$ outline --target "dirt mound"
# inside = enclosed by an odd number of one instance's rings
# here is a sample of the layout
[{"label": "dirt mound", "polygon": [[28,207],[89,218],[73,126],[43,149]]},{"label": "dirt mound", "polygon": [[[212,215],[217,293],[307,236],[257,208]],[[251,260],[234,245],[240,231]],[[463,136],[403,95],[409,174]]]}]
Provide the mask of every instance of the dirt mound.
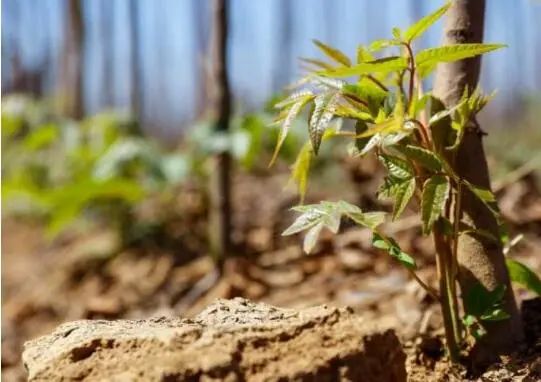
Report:
[{"label": "dirt mound", "polygon": [[110,321],[98,320],[77,321],[61,325],[51,334],[26,343],[23,358],[31,381],[56,380],[96,380],[239,381],[315,380],[320,381],[406,381],[405,355],[394,332],[381,326],[369,325],[349,310],[322,306],[299,310],[283,309],[238,298],[231,300],[218,300],[193,319],[167,318]]}]

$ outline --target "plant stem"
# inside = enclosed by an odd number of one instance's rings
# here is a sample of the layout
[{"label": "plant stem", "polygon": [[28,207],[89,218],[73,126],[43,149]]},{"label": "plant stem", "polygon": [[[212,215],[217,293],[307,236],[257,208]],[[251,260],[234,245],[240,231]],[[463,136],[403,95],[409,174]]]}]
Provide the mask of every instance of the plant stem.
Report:
[{"label": "plant stem", "polygon": [[456,282],[451,273],[452,263],[452,253],[443,233],[442,219],[440,219],[434,224],[433,235],[436,249],[438,276],[439,280],[442,312],[444,324],[447,347],[451,361],[455,363],[459,361],[461,334],[459,326],[458,308],[456,292]]},{"label": "plant stem", "polygon": [[441,304],[441,299],[437,292],[422,280],[413,270],[409,269],[408,270],[410,274],[426,292],[438,302]]},{"label": "plant stem", "polygon": [[403,44],[404,45],[408,53],[409,59],[409,69],[410,73],[409,82],[409,95],[408,110],[409,110],[414,97],[415,75],[416,68],[415,61],[415,60],[411,46],[408,42]]}]

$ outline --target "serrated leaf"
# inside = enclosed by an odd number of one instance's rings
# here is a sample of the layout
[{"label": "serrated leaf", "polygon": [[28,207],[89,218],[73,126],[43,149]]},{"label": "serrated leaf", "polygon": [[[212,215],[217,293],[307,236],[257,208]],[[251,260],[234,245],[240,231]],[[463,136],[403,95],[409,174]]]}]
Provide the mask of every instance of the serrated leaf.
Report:
[{"label": "serrated leaf", "polygon": [[387,96],[387,92],[383,90],[379,87],[368,80],[364,79],[357,84],[349,84],[345,85],[342,89],[342,94],[346,96],[351,95],[365,103],[373,116],[377,115],[379,109],[385,100]]},{"label": "serrated leaf", "polygon": [[413,177],[406,181],[402,182],[396,191],[395,196],[394,206],[393,213],[393,220],[396,220],[402,213],[405,208],[409,202],[415,191],[416,181]]},{"label": "serrated leaf", "polygon": [[540,296],[541,296],[541,281],[538,275],[535,273],[525,265],[513,259],[507,258],[506,261],[506,265],[509,272],[510,277],[511,281],[516,283]]},{"label": "serrated leaf", "polygon": [[296,183],[301,202],[303,201],[305,196],[307,187],[309,170],[313,154],[311,146],[308,141],[302,148],[297,157],[292,167],[291,174],[291,180]]},{"label": "serrated leaf", "polygon": [[383,223],[385,220],[385,212],[366,212],[361,214],[359,213],[350,212],[346,215],[356,223],[360,225],[364,226],[373,230]]},{"label": "serrated leaf", "polygon": [[310,228],[321,222],[322,217],[325,213],[325,212],[317,208],[317,205],[312,205],[312,207],[301,214],[286,230],[282,232],[282,236],[286,236],[294,234]]},{"label": "serrated leaf", "polygon": [[414,174],[414,170],[407,161],[392,155],[381,154],[378,157],[381,162],[387,170],[392,178],[397,178],[403,180],[411,178]]},{"label": "serrated leaf", "polygon": [[451,62],[477,56],[482,54],[487,53],[506,46],[502,44],[485,44],[475,43],[473,44],[458,44],[439,47],[426,49],[421,51],[415,56],[415,60],[418,67],[422,67],[427,65],[431,66],[443,62]]},{"label": "serrated leaf", "polygon": [[301,101],[303,99],[308,97],[312,97],[315,95],[309,90],[300,90],[291,94],[286,98],[278,102],[274,105],[274,108],[279,109],[285,108],[294,104]]},{"label": "serrated leaf", "polygon": [[316,243],[320,233],[323,227],[323,223],[319,223],[309,229],[304,238],[303,243],[303,250],[306,254],[310,254],[315,246]]},{"label": "serrated leaf", "polygon": [[443,166],[443,162],[436,154],[429,150],[422,148],[418,146],[410,145],[404,146],[396,146],[396,149],[408,158],[417,162],[421,165],[427,169],[437,172],[441,171]]},{"label": "serrated leaf", "polygon": [[396,132],[400,130],[401,126],[400,122],[395,118],[391,118],[385,121],[371,125],[366,131],[356,136],[356,138],[362,138],[369,137],[376,134],[387,134]]},{"label": "serrated leaf", "polygon": [[407,60],[402,57],[389,57],[368,62],[364,62],[350,67],[342,67],[332,70],[319,72],[318,75],[333,77],[346,77],[366,74],[371,73],[387,73],[400,70],[403,70],[407,68]]},{"label": "serrated leaf", "polygon": [[286,138],[290,128],[295,119],[302,110],[305,105],[312,100],[313,96],[311,95],[307,95],[302,97],[298,101],[293,104],[288,113],[282,124],[281,129],[279,134],[274,152],[271,160],[269,166],[272,166],[276,160],[279,152]]},{"label": "serrated leaf", "polygon": [[343,53],[339,50],[321,42],[321,41],[314,39],[313,41],[316,46],[326,55],[330,58],[339,63],[346,66],[350,66],[351,62],[349,58]]},{"label": "serrated leaf", "polygon": [[440,18],[441,18],[450,7],[451,3],[447,3],[433,13],[424,17],[409,27],[404,33],[403,37],[405,41],[410,42],[419,37],[431,26]]},{"label": "serrated leaf", "polygon": [[423,187],[421,205],[422,226],[424,235],[430,233],[434,223],[440,217],[445,206],[445,203],[447,199],[450,187],[449,181],[445,176],[439,175],[434,175],[426,181]]},{"label": "serrated leaf", "polygon": [[336,94],[329,93],[325,93],[316,97],[314,103],[315,106],[311,114],[309,121],[309,134],[314,154],[317,155],[321,142],[323,136],[334,114]]},{"label": "serrated leaf", "polygon": [[431,126],[443,119],[451,115],[457,110],[462,107],[462,105],[466,103],[468,99],[464,99],[452,107],[448,109],[442,110],[436,113],[430,118],[429,122],[429,126]]},{"label": "serrated leaf", "polygon": [[320,84],[324,86],[321,87],[325,90],[342,90],[343,87],[348,84],[345,81],[333,78],[327,77],[316,76],[315,75],[314,80]]}]

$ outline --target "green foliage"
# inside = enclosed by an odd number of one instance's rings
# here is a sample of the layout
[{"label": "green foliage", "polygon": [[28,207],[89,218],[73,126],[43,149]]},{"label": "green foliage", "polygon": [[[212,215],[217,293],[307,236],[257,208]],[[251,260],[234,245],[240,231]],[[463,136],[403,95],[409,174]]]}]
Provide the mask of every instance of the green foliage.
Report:
[{"label": "green foliage", "polygon": [[509,318],[509,315],[503,310],[501,306],[505,293],[505,287],[501,285],[490,291],[480,284],[476,284],[464,298],[464,308],[466,313],[463,319],[463,323],[473,337],[477,339],[485,335],[486,331],[483,324],[489,321],[501,321]]},{"label": "green foliage", "polygon": [[300,206],[294,207],[293,210],[301,213],[289,228],[287,228],[281,235],[290,235],[307,230],[303,246],[306,253],[310,253],[314,246],[320,233],[322,228],[327,227],[332,233],[338,233],[341,218],[344,216],[349,218],[360,225],[373,229],[383,223],[384,219],[384,213],[373,212],[369,213],[365,213],[358,207],[343,201],[335,202],[324,201],[319,204]]},{"label": "green foliage", "polygon": [[[134,123],[125,117],[109,113],[100,114],[78,122],[64,119],[52,112],[46,104],[17,96],[3,99],[2,121],[6,123],[2,128],[4,159],[2,179],[2,197],[6,214],[28,214],[41,216],[47,219],[49,234],[55,235],[66,229],[75,220],[87,214],[98,215],[108,224],[121,226],[119,219],[128,214],[146,196],[155,191],[176,183],[181,180],[185,159],[181,156],[160,151],[158,146],[140,136]],[[116,206],[113,208],[102,208],[105,206]]]},{"label": "green foliage", "polygon": [[[411,44],[448,11],[452,3],[448,3],[404,30],[392,29],[393,38],[374,41],[366,48],[359,45],[354,63],[344,53],[318,41],[314,42],[332,63],[304,60],[315,67],[300,81],[295,93],[276,106],[280,109],[278,121],[283,122],[282,131],[277,143],[275,156],[285,141],[285,135],[290,129],[290,119],[300,115],[297,110],[309,104],[307,129],[310,139],[301,151],[293,169],[293,178],[298,182],[302,197],[306,191],[308,169],[318,152],[333,120],[350,120],[354,130],[334,131],[328,138],[351,138],[354,155],[377,154],[387,173],[377,196],[394,200],[393,219],[399,218],[412,198],[418,196],[423,234],[434,234],[441,265],[439,270],[442,283],[441,298],[415,275],[415,259],[402,251],[394,239],[384,236],[376,227],[384,221],[381,212],[370,213],[343,202],[332,203],[328,202],[294,208],[301,214],[284,234],[290,234],[306,231],[304,247],[307,252],[312,250],[323,226],[335,233],[339,228],[340,217],[347,216],[358,224],[373,231],[373,245],[399,260],[431,295],[448,306],[446,319],[449,338],[459,339],[461,335],[458,325],[459,316],[453,301],[456,297],[456,251],[460,234],[492,235],[465,225],[461,220],[461,198],[463,190],[468,190],[481,200],[492,213],[498,216],[494,195],[490,191],[469,183],[453,170],[452,162],[466,129],[473,123],[475,115],[481,111],[491,97],[482,96],[478,90],[471,93],[467,90],[456,106],[446,108],[441,101],[422,89],[422,81],[417,81],[416,77],[425,78],[441,63],[466,59],[493,51],[504,46],[500,44],[465,44],[428,48],[415,53]],[[507,315],[499,306],[503,293],[499,289],[492,291],[475,290],[473,295],[465,299],[466,315],[464,324],[480,333],[484,321],[506,319]],[[387,55],[379,55],[384,50],[394,50]],[[455,356],[460,352],[455,348],[449,353]],[[436,222],[439,229],[433,229]]]},{"label": "green foliage", "polygon": [[525,265],[513,259],[507,258],[506,261],[506,265],[512,282],[514,282],[518,284],[526,289],[531,291],[541,297],[541,281],[538,275],[536,274]]},{"label": "green foliage", "polygon": [[416,265],[415,260],[409,255],[401,250],[399,246],[394,239],[385,237],[380,234],[375,232],[373,235],[372,245],[376,248],[381,249],[387,251],[390,255],[398,260],[404,266],[409,269],[415,269]]},{"label": "green foliage", "polygon": [[426,235],[431,232],[433,225],[438,219],[442,215],[445,204],[449,194],[450,186],[447,177],[440,175],[433,175],[423,185],[421,205],[421,213],[423,225],[423,231]]},{"label": "green foliage", "polygon": [[440,19],[450,7],[451,3],[448,3],[443,6],[433,13],[424,17],[412,25],[404,32],[403,39],[409,43],[411,43],[415,39],[419,37],[431,26],[439,19]]}]

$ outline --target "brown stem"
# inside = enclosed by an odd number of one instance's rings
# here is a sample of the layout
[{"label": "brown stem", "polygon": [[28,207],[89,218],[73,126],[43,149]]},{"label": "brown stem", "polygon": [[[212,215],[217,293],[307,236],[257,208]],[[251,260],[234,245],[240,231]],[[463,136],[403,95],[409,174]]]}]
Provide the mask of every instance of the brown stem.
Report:
[{"label": "brown stem", "polygon": [[459,361],[460,350],[459,346],[460,342],[460,333],[458,317],[458,305],[456,302],[456,293],[455,282],[451,276],[450,271],[450,266],[451,256],[450,249],[446,242],[443,232],[442,221],[438,220],[434,225],[433,234],[436,250],[436,255],[438,276],[440,287],[441,305],[444,324],[447,347],[451,361],[455,363]]},{"label": "brown stem", "polygon": [[434,300],[440,303],[441,303],[441,299],[437,291],[424,282],[413,270],[409,269],[408,268],[409,273],[430,296],[434,298]]}]

